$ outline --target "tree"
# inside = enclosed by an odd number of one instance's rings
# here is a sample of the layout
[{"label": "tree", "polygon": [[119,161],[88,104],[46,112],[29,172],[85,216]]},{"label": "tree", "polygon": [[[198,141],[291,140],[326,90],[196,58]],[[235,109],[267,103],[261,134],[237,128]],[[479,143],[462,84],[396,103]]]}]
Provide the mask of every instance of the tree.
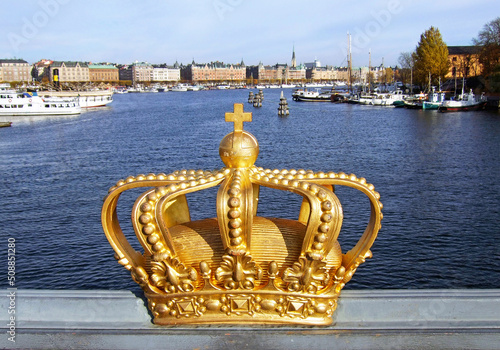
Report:
[{"label": "tree", "polygon": [[479,33],[477,38],[473,39],[474,45],[480,46],[479,59],[479,63],[482,65],[483,69],[482,73],[484,77],[488,77],[496,72],[498,72],[500,64],[500,17],[499,17],[484,25],[483,29]]},{"label": "tree", "polygon": [[31,75],[33,79],[33,81],[37,81],[39,82],[41,81],[41,77],[39,77],[39,73],[38,68],[34,65],[32,66]]},{"label": "tree", "polygon": [[391,67],[387,67],[381,72],[380,79],[382,83],[389,83],[389,84],[393,82],[394,71],[393,70]]},{"label": "tree", "polygon": [[431,27],[422,34],[419,42],[416,48],[414,55],[415,66],[414,67],[414,80],[424,86],[429,83],[429,74],[431,86],[437,84],[439,78],[444,76],[449,72],[448,50],[447,46],[444,42],[438,29],[431,26]]},{"label": "tree", "polygon": [[399,75],[401,80],[403,84],[411,84],[412,82],[412,71],[414,67],[414,52],[401,52],[399,58],[398,57],[398,62],[401,68],[399,70]]}]

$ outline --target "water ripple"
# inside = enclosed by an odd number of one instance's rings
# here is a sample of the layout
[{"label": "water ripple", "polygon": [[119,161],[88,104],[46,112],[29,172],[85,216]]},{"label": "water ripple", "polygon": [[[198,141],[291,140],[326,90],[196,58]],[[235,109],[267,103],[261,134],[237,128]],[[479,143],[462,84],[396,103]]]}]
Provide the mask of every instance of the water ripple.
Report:
[{"label": "water ripple", "polygon": [[[179,93],[116,95],[111,108],[89,111],[73,118],[34,118],[15,120],[12,128],[0,130],[0,209],[1,241],[6,242],[8,237],[16,238],[17,286],[22,288],[85,289],[138,289],[126,270],[117,264],[101,227],[100,210],[108,188],[121,178],[142,173],[170,172],[177,169],[216,169],[223,166],[218,154],[219,141],[232,129],[224,120],[224,112],[232,110],[233,102],[245,103],[245,109],[253,112],[253,122],[244,126],[259,139],[260,153],[257,165],[272,169],[295,168],[352,173],[367,178],[381,194],[384,207],[383,227],[372,249],[374,257],[361,266],[347,288],[500,288],[499,220],[500,196],[500,119],[498,113],[481,112],[440,114],[428,112],[323,103],[317,104],[291,102],[290,93],[285,91],[290,103],[290,117],[278,118],[279,91],[265,91],[264,107],[257,109],[246,103],[248,90]],[[363,232],[369,210],[367,200],[352,190],[339,188],[337,193],[344,205],[345,222],[339,239],[344,251],[352,247]],[[301,199],[287,193],[277,195],[264,189],[258,214],[296,218]],[[215,215],[215,193],[190,195],[194,219]],[[124,232],[131,240],[135,237],[130,225],[130,204],[119,213],[120,222],[129,226]],[[0,250],[0,260],[7,261],[6,246]],[[139,192],[123,198],[132,200]],[[6,275],[2,274],[2,283],[6,286]]]}]

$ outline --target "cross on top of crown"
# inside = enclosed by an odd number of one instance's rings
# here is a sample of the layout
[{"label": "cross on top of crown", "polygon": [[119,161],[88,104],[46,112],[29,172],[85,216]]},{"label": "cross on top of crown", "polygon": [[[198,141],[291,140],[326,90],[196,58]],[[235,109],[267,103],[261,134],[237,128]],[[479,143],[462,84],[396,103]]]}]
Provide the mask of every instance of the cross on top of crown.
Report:
[{"label": "cross on top of crown", "polygon": [[233,122],[234,124],[234,132],[242,132],[243,130],[243,122],[251,122],[252,120],[252,113],[250,112],[243,112],[243,104],[241,104],[235,103],[233,112],[226,112],[225,115],[225,121],[228,122]]}]

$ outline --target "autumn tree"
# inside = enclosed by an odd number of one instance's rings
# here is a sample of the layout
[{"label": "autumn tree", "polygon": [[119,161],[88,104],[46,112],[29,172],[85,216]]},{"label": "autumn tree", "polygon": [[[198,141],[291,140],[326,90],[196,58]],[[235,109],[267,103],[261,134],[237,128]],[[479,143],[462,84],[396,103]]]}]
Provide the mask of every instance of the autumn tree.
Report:
[{"label": "autumn tree", "polygon": [[429,74],[432,85],[436,85],[440,77],[442,78],[449,72],[448,50],[447,46],[444,42],[438,29],[431,26],[431,27],[422,34],[414,54],[414,59],[415,63],[414,68],[414,77],[415,81],[423,86],[429,84]]},{"label": "autumn tree", "polygon": [[479,33],[477,38],[473,39],[474,45],[480,46],[479,57],[479,62],[482,66],[482,74],[486,79],[489,90],[493,92],[500,92],[500,16],[485,25]]},{"label": "autumn tree", "polygon": [[386,67],[381,73],[380,77],[380,81],[383,83],[389,83],[389,84],[393,82],[394,72],[392,68],[390,67]]}]

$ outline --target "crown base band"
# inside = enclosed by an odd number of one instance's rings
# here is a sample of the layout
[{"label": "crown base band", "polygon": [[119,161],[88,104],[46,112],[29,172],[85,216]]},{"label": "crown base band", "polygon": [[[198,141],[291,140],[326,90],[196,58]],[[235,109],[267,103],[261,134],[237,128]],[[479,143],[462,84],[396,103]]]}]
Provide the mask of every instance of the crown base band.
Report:
[{"label": "crown base band", "polygon": [[326,295],[317,295],[271,291],[255,293],[240,290],[223,292],[207,291],[195,292],[188,296],[184,294],[171,294],[167,296],[160,296],[156,294],[146,293],[148,300],[149,308],[153,314],[155,324],[162,325],[197,324],[283,324],[320,325],[329,325],[333,322],[331,316],[336,309],[338,296]]}]

